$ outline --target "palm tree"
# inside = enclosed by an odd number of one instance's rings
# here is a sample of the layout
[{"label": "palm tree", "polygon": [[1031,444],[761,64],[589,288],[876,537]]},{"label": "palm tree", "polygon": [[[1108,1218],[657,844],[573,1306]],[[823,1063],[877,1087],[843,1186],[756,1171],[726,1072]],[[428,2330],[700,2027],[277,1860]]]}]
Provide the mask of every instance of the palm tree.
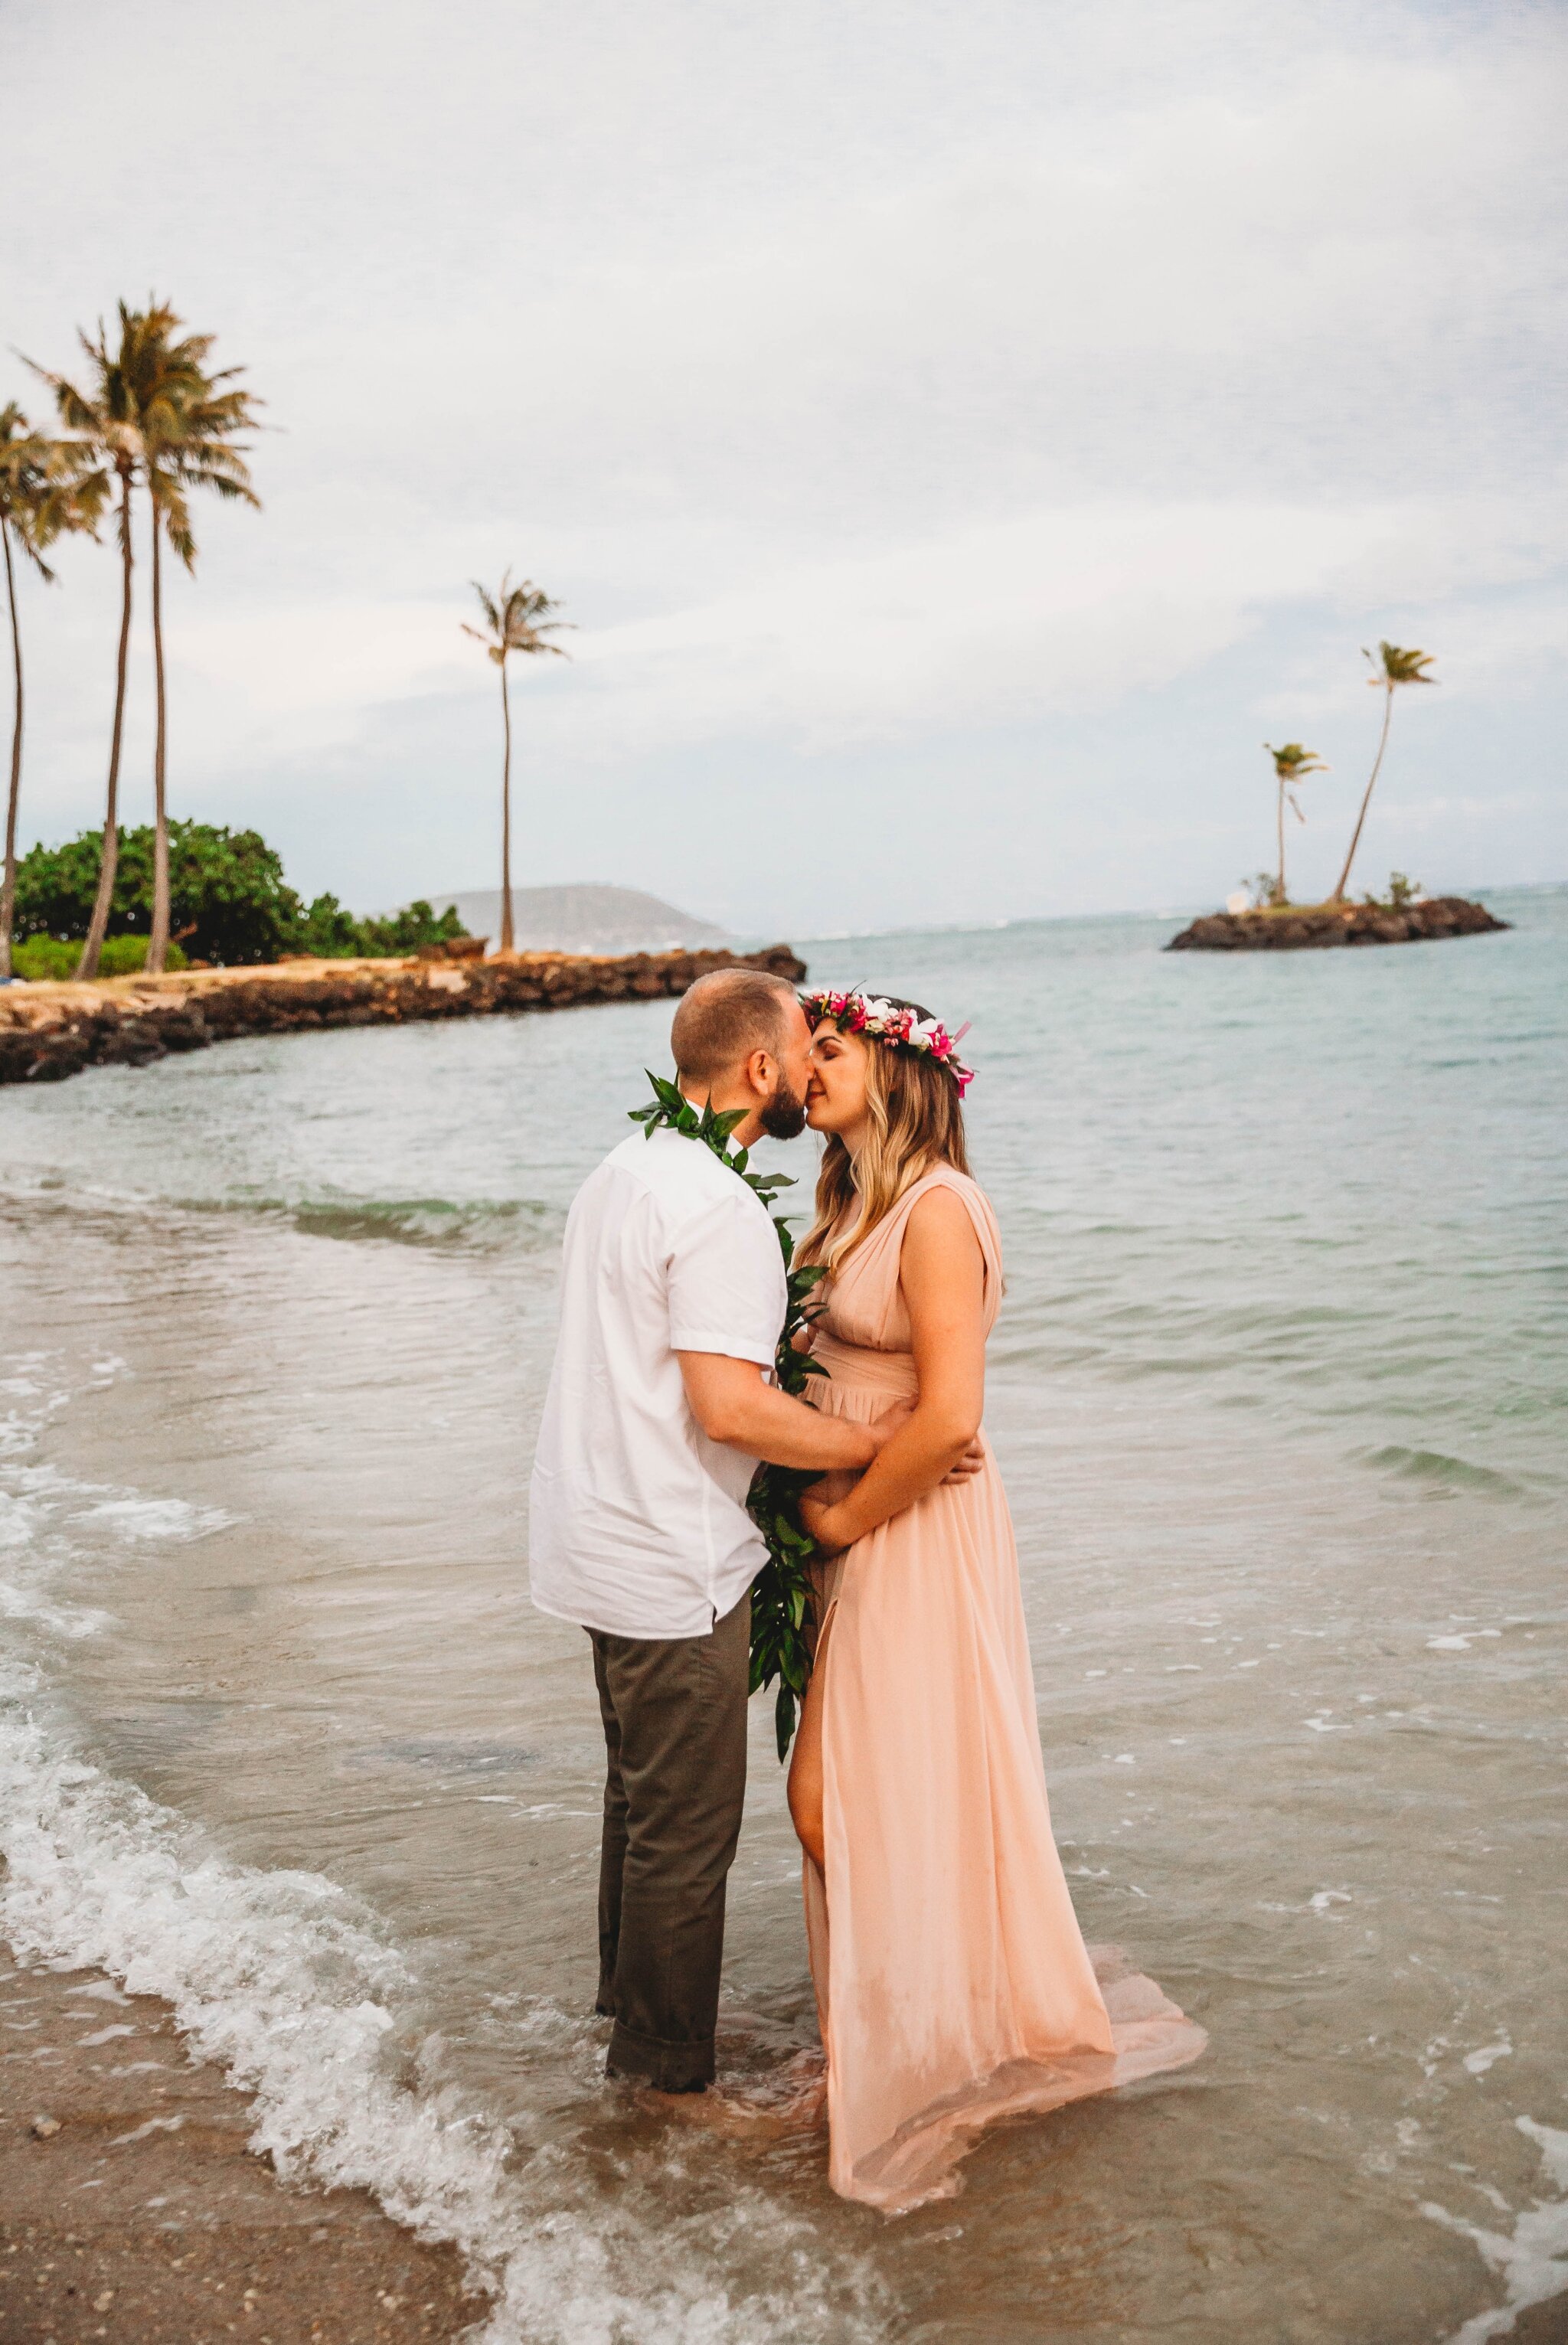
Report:
[{"label": "palm tree", "polygon": [[527,579],[513,588],[508,569],[494,599],[480,583],[472,581],[486,623],[482,630],[463,623],[463,631],[485,645],[488,656],[500,669],[504,719],[504,748],[501,951],[509,954],[515,949],[511,874],[511,827],[510,773],[512,739],[506,662],[510,654],[567,655],[562,647],[545,639],[550,634],[574,624],[551,619],[548,614],[562,606]]},{"label": "palm tree", "polygon": [[112,355],[101,320],[96,343],[79,330],[78,338],[94,371],[85,391],[64,376],[26,361],[54,392],[60,418],[77,437],[87,479],[101,501],[118,497],[117,527],[121,560],[122,598],[115,699],[99,878],[93,913],[76,974],[79,980],[96,976],[107,926],[117,859],[117,792],[123,731],[133,584],[132,494],[139,452],[137,403],[133,386],[145,344],[167,331],[168,319],[156,312],[134,313],[119,303],[120,341]]},{"label": "palm tree", "polygon": [[1295,793],[1299,781],[1309,772],[1329,770],[1322,759],[1298,743],[1288,743],[1278,750],[1267,743],[1263,746],[1274,762],[1278,788],[1277,817],[1278,862],[1272,899],[1278,906],[1288,903],[1285,866],[1285,829],[1284,819],[1287,799],[1299,822],[1306,821]]},{"label": "palm tree", "polygon": [[12,539],[45,581],[53,582],[54,574],[44,559],[44,550],[65,529],[92,529],[97,504],[76,493],[70,451],[34,432],[18,405],[9,401],[0,411],[0,544],[3,548],[13,654],[14,717],[5,839],[4,875],[0,882],[0,978],[10,977],[16,869],[16,847],[24,732],[24,676]]},{"label": "palm tree", "polygon": [[161,972],[167,953],[170,919],[167,794],[167,692],[162,624],[161,542],[165,535],[188,572],[194,572],[197,549],[190,525],[187,492],[193,488],[208,488],[222,498],[260,507],[236,433],[256,427],[254,394],[229,386],[243,370],[229,369],[209,376],[204,365],[215,337],[197,334],[163,350],[162,381],[152,391],[142,415],[143,470],[152,511],[151,601],[156,700],[153,897],[146,969]]},{"label": "palm tree", "polygon": [[169,304],[151,297],[144,311],[118,302],[118,343],[112,349],[101,320],[97,340],[77,336],[93,370],[85,391],[60,374],[33,366],[55,393],[58,411],[83,452],[83,479],[100,501],[117,493],[122,575],[122,604],[104,833],[97,896],[76,976],[95,977],[108,924],[117,858],[118,776],[123,735],[133,575],[133,493],[139,482],[148,487],[153,505],[153,608],[157,708],[154,914],[147,965],[161,969],[169,928],[166,791],[166,702],[162,638],[160,534],[173,518],[171,541],[189,566],[195,555],[181,490],[198,482],[256,502],[232,432],[251,424],[249,394],[219,389],[236,371],[209,378],[204,365],[213,337],[174,339],[182,322]]},{"label": "palm tree", "polygon": [[1361,804],[1345,862],[1329,901],[1343,902],[1373,789],[1386,749],[1395,691],[1403,685],[1435,684],[1437,680],[1424,674],[1435,656],[1418,650],[1403,649],[1382,640],[1377,657],[1363,648],[1363,655],[1374,669],[1368,685],[1385,692],[1385,706],[1378,750]]}]

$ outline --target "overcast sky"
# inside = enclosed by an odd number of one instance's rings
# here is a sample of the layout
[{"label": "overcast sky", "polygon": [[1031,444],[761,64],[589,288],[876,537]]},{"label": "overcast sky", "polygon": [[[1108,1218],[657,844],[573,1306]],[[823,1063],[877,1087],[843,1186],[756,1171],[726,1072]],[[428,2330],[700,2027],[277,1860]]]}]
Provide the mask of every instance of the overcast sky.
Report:
[{"label": "overcast sky", "polygon": [[[1215,901],[1272,853],[1270,741],[1302,738],[1329,761],[1291,847],[1298,895],[1332,881],[1377,736],[1359,648],[1383,636],[1435,651],[1441,689],[1403,694],[1357,878],[1380,883],[1395,863],[1434,888],[1568,877],[1563,281],[1568,9],[1353,0],[283,0],[216,14],[188,0],[8,0],[0,15],[5,344],[56,367],[117,295],[167,294],[268,402],[253,466],[265,511],[205,514],[198,577],[170,589],[173,810],[263,828],[298,883],[367,909],[496,878],[500,732],[494,671],[463,633],[473,578],[523,571],[565,601],[572,656],[516,673],[518,879],[636,884],[742,929],[786,932]],[[22,835],[56,838],[100,817],[113,681],[116,571],[110,550],[75,545],[55,590],[24,584],[30,725]],[[150,812],[150,677],[137,657],[124,817]],[[0,396],[42,397],[6,354]]]}]

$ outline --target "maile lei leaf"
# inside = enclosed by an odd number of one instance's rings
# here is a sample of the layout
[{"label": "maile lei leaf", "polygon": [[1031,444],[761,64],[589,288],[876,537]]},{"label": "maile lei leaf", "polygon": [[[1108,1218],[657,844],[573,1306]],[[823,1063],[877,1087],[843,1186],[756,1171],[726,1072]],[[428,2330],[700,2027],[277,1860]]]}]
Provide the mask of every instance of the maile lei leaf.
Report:
[{"label": "maile lei leaf", "polygon": [[[768,1549],[768,1559],[751,1584],[749,1690],[754,1693],[779,1680],[775,1706],[776,1736],[780,1763],[788,1755],[811,1668],[809,1632],[815,1621],[815,1593],[809,1568],[818,1548],[799,1520],[799,1493],[820,1477],[817,1472],[761,1464],[749,1488],[748,1508]],[[784,1256],[788,1302],[775,1361],[776,1380],[784,1391],[797,1396],[804,1393],[809,1377],[827,1372],[794,1344],[795,1336],[809,1325],[809,1299],[826,1274],[822,1264],[795,1267],[793,1239],[785,1218],[773,1210],[777,1190],[795,1183],[789,1174],[752,1172],[747,1149],[730,1151],[729,1141],[746,1111],[715,1112],[709,1103],[699,1110],[673,1082],[648,1072],[654,1096],[649,1104],[628,1113],[649,1135],[663,1128],[706,1145],[720,1162],[741,1178],[768,1208]]]}]

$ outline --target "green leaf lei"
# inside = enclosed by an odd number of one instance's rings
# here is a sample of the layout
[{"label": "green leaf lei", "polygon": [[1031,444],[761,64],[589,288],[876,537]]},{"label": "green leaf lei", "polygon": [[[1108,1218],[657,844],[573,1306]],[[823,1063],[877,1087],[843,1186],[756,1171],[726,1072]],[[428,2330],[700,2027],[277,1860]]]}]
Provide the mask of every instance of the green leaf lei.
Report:
[{"label": "green leaf lei", "polygon": [[[787,1758],[811,1668],[807,1626],[814,1618],[815,1596],[808,1568],[818,1548],[799,1520],[798,1497],[820,1474],[765,1464],[759,1466],[749,1492],[748,1508],[768,1548],[768,1558],[751,1587],[749,1691],[755,1693],[779,1678],[774,1719],[779,1760]],[[772,1210],[777,1190],[795,1183],[787,1173],[753,1173],[747,1149],[731,1152],[728,1140],[746,1111],[716,1112],[708,1103],[699,1111],[674,1084],[649,1072],[654,1100],[628,1115],[644,1125],[646,1137],[663,1127],[706,1145],[723,1165],[738,1175],[767,1206],[783,1254],[789,1302],[774,1364],[781,1389],[798,1397],[805,1391],[808,1377],[827,1372],[793,1344],[796,1335],[809,1324],[806,1304],[826,1274],[823,1265],[793,1266],[793,1240],[785,1218]]]}]

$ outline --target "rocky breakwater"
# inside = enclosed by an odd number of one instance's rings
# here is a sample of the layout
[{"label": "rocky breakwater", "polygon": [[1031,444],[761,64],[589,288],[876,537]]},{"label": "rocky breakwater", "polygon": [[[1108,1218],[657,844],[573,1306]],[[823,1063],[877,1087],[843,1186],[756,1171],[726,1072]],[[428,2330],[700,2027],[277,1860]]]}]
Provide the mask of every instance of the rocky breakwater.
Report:
[{"label": "rocky breakwater", "polygon": [[1261,909],[1200,917],[1168,942],[1166,950],[1247,951],[1303,949],[1383,945],[1477,934],[1509,928],[1478,902],[1444,896],[1398,906],[1333,904]]},{"label": "rocky breakwater", "polygon": [[136,1066],[237,1037],[550,1010],[623,1000],[680,995],[708,970],[736,964],[762,968],[798,983],[807,969],[789,947],[782,944],[746,956],[718,949],[604,957],[537,952],[502,957],[338,961],[304,960],[105,981],[19,984],[0,989],[0,1083],[59,1080],[92,1066]]}]

